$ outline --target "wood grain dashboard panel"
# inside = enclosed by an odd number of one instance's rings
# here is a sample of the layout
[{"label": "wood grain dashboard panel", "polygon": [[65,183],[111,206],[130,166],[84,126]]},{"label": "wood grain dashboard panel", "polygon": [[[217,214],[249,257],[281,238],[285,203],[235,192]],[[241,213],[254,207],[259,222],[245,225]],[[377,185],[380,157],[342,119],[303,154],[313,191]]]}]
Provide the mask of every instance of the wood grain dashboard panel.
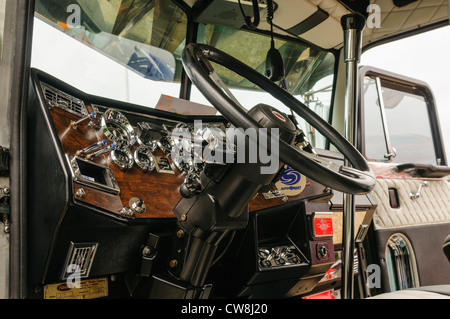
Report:
[{"label": "wood grain dashboard panel", "polygon": [[[130,199],[136,197],[144,201],[146,208],[145,212],[141,214],[135,214],[133,218],[175,218],[172,210],[181,198],[179,191],[180,186],[185,178],[172,163],[172,169],[176,174],[160,173],[155,170],[151,172],[145,172],[135,165],[131,169],[124,170],[115,164],[108,155],[101,155],[91,160],[98,164],[109,167],[113,171],[120,190],[120,194],[112,194],[90,187],[76,183],[73,184],[74,198],[79,201],[118,215],[123,207],[128,208]],[[80,150],[106,138],[100,129],[95,129],[87,125],[87,122],[80,124],[75,130],[71,125],[71,121],[76,121],[81,118],[58,107],[54,107],[49,110],[63,150],[67,154],[75,154]],[[330,194],[330,190],[311,180],[307,181],[304,191],[297,195],[283,198],[279,197],[267,199],[260,193],[249,204],[249,211],[256,211],[311,197],[322,197]],[[85,193],[83,196],[76,196],[77,192],[81,187]],[[154,156],[165,156],[162,151],[156,150]],[[88,112],[92,110],[91,106],[87,105]],[[131,148],[132,153],[136,146]]]},{"label": "wood grain dashboard panel", "polygon": [[[155,171],[148,173],[135,166],[125,171],[113,163],[108,155],[100,155],[92,160],[101,165],[109,167],[113,172],[118,183],[120,190],[119,198],[122,206],[118,206],[116,200],[102,200],[105,196],[103,191],[89,188],[89,196],[77,197],[77,200],[84,202],[111,212],[119,214],[123,207],[129,207],[129,200],[134,197],[140,198],[145,201],[146,210],[143,214],[135,215],[136,218],[163,218],[174,217],[172,209],[180,199],[179,189],[184,177],[180,174],[171,174],[159,173]],[[80,118],[59,108],[52,108],[50,112],[60,139],[62,147],[65,153],[70,154],[76,154],[76,152],[104,139],[105,138],[100,130],[96,130],[86,125],[79,125],[76,130],[71,127],[70,123]],[[74,185],[74,193],[79,189]],[[162,153],[154,155],[163,155]]]}]

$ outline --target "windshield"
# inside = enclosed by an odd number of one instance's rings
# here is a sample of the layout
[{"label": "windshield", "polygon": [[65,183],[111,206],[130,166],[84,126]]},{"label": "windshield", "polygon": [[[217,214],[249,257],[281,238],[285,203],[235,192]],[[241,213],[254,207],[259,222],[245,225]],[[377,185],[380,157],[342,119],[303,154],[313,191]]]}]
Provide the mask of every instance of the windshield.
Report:
[{"label": "windshield", "polygon": [[[182,65],[181,55],[185,45],[189,21],[185,12],[169,0],[37,0],[33,42],[32,66],[42,70],[88,93],[150,107],[157,107],[162,96],[182,97],[181,92]],[[329,121],[335,66],[334,54],[297,41],[275,38],[275,46],[281,53],[286,71],[285,88],[325,119]],[[197,42],[212,45],[244,62],[264,74],[266,54],[270,48],[270,36],[223,26],[198,23]],[[238,75],[216,64],[216,71],[243,106],[249,109],[259,103],[269,104],[286,113],[290,113],[288,108]],[[300,126],[315,147],[325,147],[325,140],[303,121],[298,118]],[[210,105],[194,86],[191,91],[190,100],[205,105]],[[198,108],[198,113],[211,113],[204,108]]]}]

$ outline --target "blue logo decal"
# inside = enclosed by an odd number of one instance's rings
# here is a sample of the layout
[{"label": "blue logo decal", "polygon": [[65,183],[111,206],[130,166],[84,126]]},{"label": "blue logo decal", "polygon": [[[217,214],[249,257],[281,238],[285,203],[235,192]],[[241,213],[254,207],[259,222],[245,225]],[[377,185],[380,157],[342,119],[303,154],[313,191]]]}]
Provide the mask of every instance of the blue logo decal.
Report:
[{"label": "blue logo decal", "polygon": [[285,171],[283,175],[280,180],[283,184],[288,185],[294,185],[298,183],[301,179],[301,174],[289,167],[285,170]]}]

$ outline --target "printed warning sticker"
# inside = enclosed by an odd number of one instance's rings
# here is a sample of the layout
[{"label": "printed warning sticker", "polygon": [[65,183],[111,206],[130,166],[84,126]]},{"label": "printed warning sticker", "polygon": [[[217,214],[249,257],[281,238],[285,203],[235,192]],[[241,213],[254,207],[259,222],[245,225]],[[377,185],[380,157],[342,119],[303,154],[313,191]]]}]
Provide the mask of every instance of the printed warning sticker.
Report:
[{"label": "printed warning sticker", "polygon": [[108,282],[107,278],[100,278],[98,279],[93,279],[83,280],[78,283],[72,283],[74,287],[70,288],[67,283],[51,284],[44,286],[44,299],[93,299],[108,296]]}]

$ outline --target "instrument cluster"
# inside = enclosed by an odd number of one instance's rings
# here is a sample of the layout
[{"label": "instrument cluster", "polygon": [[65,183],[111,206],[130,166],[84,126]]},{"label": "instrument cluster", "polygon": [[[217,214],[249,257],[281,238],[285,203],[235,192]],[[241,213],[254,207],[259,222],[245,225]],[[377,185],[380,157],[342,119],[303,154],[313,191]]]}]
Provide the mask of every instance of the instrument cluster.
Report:
[{"label": "instrument cluster", "polygon": [[[110,153],[111,160],[123,170],[131,169],[134,165],[147,172],[155,171],[171,173],[169,157],[176,168],[184,175],[199,174],[203,169],[208,160],[204,155],[204,147],[215,148],[225,139],[225,125],[221,123],[198,124],[166,121],[163,125],[155,121],[141,121],[133,125],[123,112],[110,108],[101,114],[97,121],[99,127],[105,138],[103,141],[90,146],[85,150],[81,150],[78,155],[85,155],[88,160],[96,156]],[[166,156],[155,156],[155,152],[160,149]],[[100,114],[97,107],[95,114]],[[86,154],[93,151],[94,153]]]}]

